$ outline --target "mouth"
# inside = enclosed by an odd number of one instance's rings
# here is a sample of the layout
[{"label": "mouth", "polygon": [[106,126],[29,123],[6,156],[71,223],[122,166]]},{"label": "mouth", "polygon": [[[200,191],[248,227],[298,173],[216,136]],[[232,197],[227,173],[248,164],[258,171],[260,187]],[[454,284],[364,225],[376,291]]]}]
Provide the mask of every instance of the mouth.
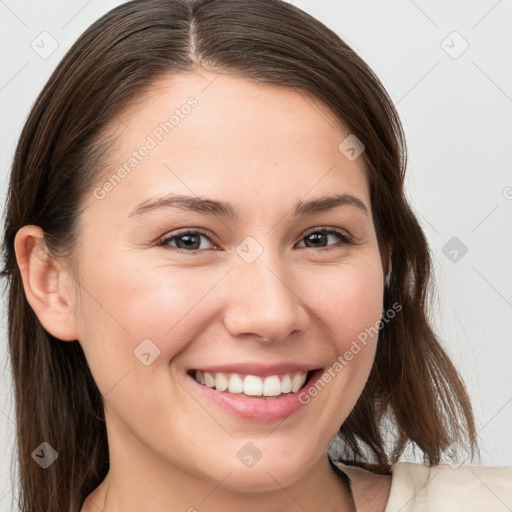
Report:
[{"label": "mouth", "polygon": [[243,363],[234,365],[215,366],[191,369],[186,372],[191,391],[196,394],[199,400],[206,400],[205,407],[211,406],[243,421],[254,423],[270,423],[280,421],[299,414],[309,402],[309,389],[315,386],[325,370],[321,367],[292,363],[286,364],[264,365],[249,363]]},{"label": "mouth", "polygon": [[270,375],[263,375],[247,374],[235,372],[226,372],[208,371],[197,369],[192,369],[187,372],[189,376],[202,386],[222,394],[234,394],[249,398],[262,399],[275,399],[289,395],[297,394],[308,385],[314,375],[322,369],[318,369],[306,371],[294,371],[283,373],[277,373]]}]

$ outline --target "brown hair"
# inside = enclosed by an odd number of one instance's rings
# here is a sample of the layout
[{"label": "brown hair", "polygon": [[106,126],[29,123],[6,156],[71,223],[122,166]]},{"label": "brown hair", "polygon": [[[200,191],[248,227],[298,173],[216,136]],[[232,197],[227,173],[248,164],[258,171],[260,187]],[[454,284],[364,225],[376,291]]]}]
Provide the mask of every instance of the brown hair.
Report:
[{"label": "brown hair", "polygon": [[[473,457],[477,447],[473,414],[465,387],[428,320],[431,261],[426,238],[405,198],[403,189],[406,160],[404,133],[394,106],[376,75],[339,36],[308,14],[281,0],[134,0],[115,8],[91,25],[67,52],[35,102],[18,142],[10,175],[3,247],[5,264],[2,274],[8,281],[8,338],[15,392],[20,490],[19,505],[23,511],[79,511],[86,497],[102,482],[110,465],[102,399],[78,342],[62,342],[46,332],[26,300],[14,249],[14,236],[23,225],[37,224],[45,231],[45,242],[52,254],[76,256],[81,199],[91,190],[108,153],[103,134],[117,114],[158,78],[166,74],[195,71],[200,65],[206,69],[308,92],[321,100],[365,145],[364,157],[368,167],[372,209],[379,246],[384,254],[391,250],[392,273],[384,294],[384,310],[398,302],[403,310],[380,329],[376,358],[365,389],[338,433],[345,443],[345,460],[355,464],[375,463],[375,471],[387,471],[409,444],[420,449],[427,464],[437,464],[452,441],[467,443]],[[44,440],[58,452],[58,460],[44,471],[32,460],[31,453]],[[394,433],[393,447],[386,449],[385,439]]]}]

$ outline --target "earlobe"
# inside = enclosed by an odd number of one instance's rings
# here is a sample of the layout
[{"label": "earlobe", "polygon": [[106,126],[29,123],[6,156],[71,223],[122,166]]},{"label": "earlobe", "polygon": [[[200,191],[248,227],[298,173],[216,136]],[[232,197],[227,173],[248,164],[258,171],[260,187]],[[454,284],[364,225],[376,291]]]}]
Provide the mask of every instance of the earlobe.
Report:
[{"label": "earlobe", "polygon": [[31,225],[26,225],[17,232],[14,243],[16,257],[21,276],[26,297],[30,305],[44,328],[53,336],[64,341],[73,341],[78,339],[74,310],[70,297],[70,284],[72,278],[61,264],[56,261],[49,253],[43,241],[44,232],[39,226]]}]

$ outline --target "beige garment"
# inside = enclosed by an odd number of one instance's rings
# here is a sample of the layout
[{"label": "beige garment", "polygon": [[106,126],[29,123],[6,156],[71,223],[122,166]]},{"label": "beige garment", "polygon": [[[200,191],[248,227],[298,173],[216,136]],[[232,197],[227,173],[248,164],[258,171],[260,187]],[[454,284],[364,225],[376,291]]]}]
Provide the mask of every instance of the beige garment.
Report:
[{"label": "beige garment", "polygon": [[[512,512],[512,466],[495,467],[462,465],[458,467],[447,465],[438,465],[430,467],[421,464],[405,462],[400,462],[392,465],[392,479],[390,495],[384,512]],[[358,479],[365,476],[365,470],[348,466],[335,462],[338,467],[348,475],[351,480]]]}]

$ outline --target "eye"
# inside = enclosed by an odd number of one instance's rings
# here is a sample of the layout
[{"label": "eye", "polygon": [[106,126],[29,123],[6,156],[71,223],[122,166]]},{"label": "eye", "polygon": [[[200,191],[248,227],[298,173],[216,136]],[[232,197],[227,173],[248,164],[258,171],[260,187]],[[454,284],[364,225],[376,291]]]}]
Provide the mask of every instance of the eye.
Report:
[{"label": "eye", "polygon": [[160,241],[157,245],[162,246],[166,246],[171,245],[172,242],[176,240],[176,248],[183,252],[193,252],[205,248],[201,246],[201,237],[207,239],[211,244],[211,239],[205,232],[198,230],[183,230],[172,236],[166,237]]},{"label": "eye", "polygon": [[[184,229],[171,236],[166,236],[157,243],[158,246],[169,246],[174,247],[181,252],[185,252],[194,253],[202,249],[207,249],[201,243],[201,238],[205,239],[212,245],[212,239],[207,233],[201,230],[196,230]],[[324,244],[328,242],[329,236],[333,235],[343,242],[341,245],[346,244],[351,244],[351,237],[343,231],[337,229],[317,228],[304,236],[301,241],[306,240],[309,245],[306,245],[307,248],[317,248],[329,250],[331,244],[326,247]]]},{"label": "eye", "polygon": [[[351,239],[348,234],[343,231],[337,229],[317,228],[315,230],[311,231],[302,238],[302,240],[306,240],[313,245],[305,246],[308,247],[317,247],[324,248],[324,243],[327,243],[329,236],[335,235],[339,239],[345,244],[351,244]],[[327,246],[327,250],[331,248],[330,246]]]}]

